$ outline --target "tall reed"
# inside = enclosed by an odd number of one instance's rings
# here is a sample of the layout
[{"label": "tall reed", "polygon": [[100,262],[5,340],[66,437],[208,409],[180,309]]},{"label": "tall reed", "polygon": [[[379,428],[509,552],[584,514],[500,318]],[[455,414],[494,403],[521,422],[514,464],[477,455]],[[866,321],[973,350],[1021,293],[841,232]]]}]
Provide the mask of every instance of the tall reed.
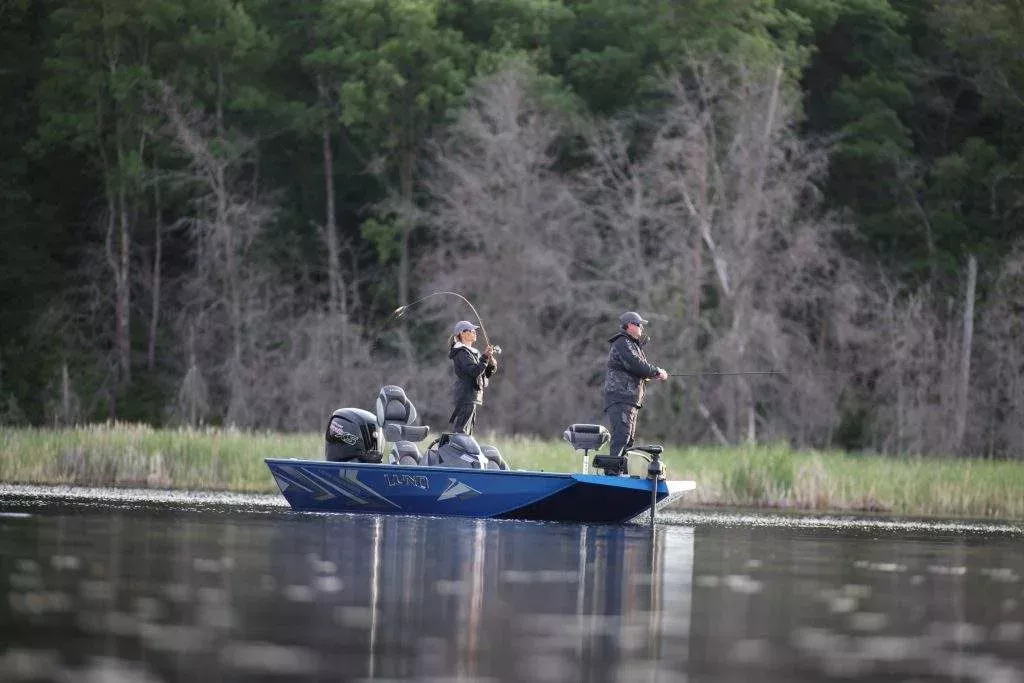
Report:
[{"label": "tall reed", "polygon": [[[1024,519],[1024,462],[847,454],[838,452],[794,451],[783,445],[745,445],[732,448],[668,447],[664,456],[671,478],[696,480],[697,490],[683,499],[682,506],[712,506],[769,507],[821,511],[867,511],[907,515],[984,518]],[[188,489],[270,492],[277,490],[262,460],[268,457],[319,459],[323,457],[322,435],[242,432],[230,429],[158,429],[132,424],[108,424],[61,430],[24,428],[0,430],[0,482],[13,483],[139,486]],[[479,440],[496,445],[515,469],[567,472],[581,470],[583,456],[562,442],[487,434]],[[633,458],[630,471],[640,475],[647,469],[641,459]]]}]

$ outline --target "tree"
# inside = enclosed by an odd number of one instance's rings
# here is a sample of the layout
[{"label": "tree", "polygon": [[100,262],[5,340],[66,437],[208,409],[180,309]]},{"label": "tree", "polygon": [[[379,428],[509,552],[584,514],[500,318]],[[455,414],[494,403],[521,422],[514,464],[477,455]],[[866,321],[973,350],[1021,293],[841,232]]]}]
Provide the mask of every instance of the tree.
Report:
[{"label": "tree", "polygon": [[[327,17],[332,24],[332,51],[336,59],[341,122],[372,142],[381,155],[373,162],[383,176],[397,180],[397,197],[406,205],[413,204],[418,160],[427,135],[463,93],[466,82],[469,52],[460,34],[438,24],[438,16],[442,3],[435,0],[349,0],[324,6]],[[407,220],[372,222],[377,229],[367,235],[377,241],[382,254],[388,254],[395,245],[398,256],[397,299],[400,306],[409,302],[412,226]],[[406,341],[403,345],[408,359],[411,352]]]},{"label": "tree", "polygon": [[[170,86],[165,86],[160,105],[168,121],[169,132],[189,162],[189,174],[180,180],[195,187],[194,213],[189,225],[195,248],[195,269],[188,287],[184,331],[190,341],[190,358],[196,358],[194,343],[199,345],[201,355],[210,362],[222,361],[223,366],[213,368],[227,389],[228,406],[226,416],[229,421],[245,425],[252,424],[251,401],[257,377],[253,371],[253,349],[260,335],[259,322],[273,313],[261,308],[261,273],[254,261],[254,245],[271,217],[271,210],[257,197],[250,196],[242,178],[251,160],[252,143],[236,134],[227,140],[219,118],[183,104]],[[226,358],[217,349],[225,342],[229,351]]]},{"label": "tree", "polygon": [[[795,134],[793,94],[784,81],[781,68],[741,70],[735,81],[713,66],[694,65],[691,78],[672,80],[669,105],[657,119],[648,145],[635,153],[620,128],[597,138],[592,147],[597,164],[585,177],[586,198],[605,242],[604,279],[598,282],[603,298],[663,314],[652,321],[661,339],[658,356],[673,367],[722,370],[785,369],[788,379],[731,377],[692,399],[689,411],[711,422],[708,427],[731,441],[786,434],[802,443],[825,443],[837,420],[838,393],[829,369],[837,367],[834,356],[856,329],[855,317],[866,291],[858,267],[840,253],[836,238],[842,226],[819,211],[815,184],[827,162],[823,151],[802,143]],[[663,429],[670,423],[673,407],[654,417]]]},{"label": "tree", "polygon": [[798,14],[778,10],[773,2],[741,0],[711,0],[707,2],[682,4],[652,0],[641,0],[625,3],[614,0],[575,0],[566,4],[573,14],[573,21],[561,21],[556,25],[552,41],[552,73],[563,79],[595,114],[612,115],[625,109],[642,109],[659,99],[665,73],[673,72],[688,60],[714,56],[723,61],[750,64],[783,63],[794,69],[799,68],[807,56],[795,41],[806,28]]},{"label": "tree", "polygon": [[131,295],[133,252],[133,228],[142,198],[150,123],[144,104],[152,85],[152,55],[178,17],[177,5],[161,0],[128,3],[122,0],[95,0],[63,6],[52,14],[58,33],[51,56],[46,62],[46,75],[40,87],[43,113],[42,137],[52,144],[68,141],[91,156],[103,180],[106,265],[113,283],[113,339],[116,379],[110,395],[110,416],[117,415],[113,396],[131,383],[132,357],[131,332]]},{"label": "tree", "polygon": [[[581,268],[597,243],[567,180],[556,172],[556,143],[565,126],[556,114],[539,105],[541,91],[552,86],[520,61],[474,84],[464,109],[437,150],[424,186],[429,199],[426,222],[438,237],[438,245],[419,260],[419,269],[430,274],[425,291],[446,290],[465,293],[483,314],[488,334],[508,351],[500,358],[501,369],[487,395],[488,413],[500,415],[502,429],[513,432],[550,432],[590,411],[594,399],[585,395],[593,369],[578,356],[591,345],[580,333],[580,323],[595,315],[578,305],[589,298],[588,281]],[[438,298],[423,317],[446,330],[458,317],[472,316],[462,305]],[[447,376],[450,364],[433,362]],[[427,381],[435,385],[443,381],[437,374]],[[436,344],[435,356],[447,347]]]},{"label": "tree", "polygon": [[980,312],[977,334],[976,353],[972,373],[965,452],[986,456],[1021,458],[1024,453],[1024,349],[1020,344],[1024,306],[1024,243],[1018,238],[1015,245],[1006,256],[994,278],[990,294]]}]

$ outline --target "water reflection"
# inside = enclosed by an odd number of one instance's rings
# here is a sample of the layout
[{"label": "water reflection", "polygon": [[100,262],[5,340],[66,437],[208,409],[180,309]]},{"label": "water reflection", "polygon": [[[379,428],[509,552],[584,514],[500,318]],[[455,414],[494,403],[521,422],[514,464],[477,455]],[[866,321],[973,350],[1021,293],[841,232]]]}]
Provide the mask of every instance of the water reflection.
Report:
[{"label": "water reflection", "polygon": [[[328,611],[323,595],[316,602],[317,611],[331,616],[335,665],[349,672],[363,671],[367,677],[456,676],[462,678],[491,677],[525,680],[564,680],[568,677],[610,678],[623,661],[658,658],[664,633],[676,639],[687,637],[693,538],[692,529],[664,529],[654,545],[645,530],[632,527],[589,527],[462,520],[375,518],[370,521],[326,519],[316,522],[317,531],[277,535],[272,545],[280,573],[296,583],[308,576],[306,565],[288,560],[316,548],[309,561],[338,567],[346,588],[335,596]],[[673,651],[685,662],[685,647]],[[668,601],[665,587],[672,583]]]},{"label": "water reflection", "polygon": [[287,677],[309,680],[425,679],[524,681],[647,681],[937,680],[1023,682],[1021,641],[1024,637],[1024,556],[1020,534],[922,525],[799,525],[683,518],[659,527],[653,539],[645,527],[612,527],[422,518],[162,510],[144,507],[64,509],[4,505],[0,497],[0,681],[130,680],[240,680]]},{"label": "water reflection", "polygon": [[462,680],[614,680],[624,666],[671,667],[685,666],[693,545],[692,529],[664,528],[654,543],[645,529],[421,518],[295,515],[244,517],[123,511],[104,515],[42,514],[0,522],[0,588],[8,599],[0,608],[0,680],[54,680],[90,676],[177,681],[201,675],[230,680],[256,675],[281,674],[323,679],[455,677]]}]

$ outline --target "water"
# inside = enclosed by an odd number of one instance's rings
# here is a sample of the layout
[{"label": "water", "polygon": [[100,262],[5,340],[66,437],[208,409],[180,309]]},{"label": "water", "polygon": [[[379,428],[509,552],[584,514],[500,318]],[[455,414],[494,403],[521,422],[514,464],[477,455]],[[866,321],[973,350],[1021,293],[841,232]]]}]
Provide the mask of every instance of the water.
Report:
[{"label": "water", "polygon": [[585,526],[453,519],[297,514],[282,508],[279,498],[99,493],[16,489],[0,487],[0,681],[473,680],[516,681],[949,681],[1024,682],[1024,528],[1011,525],[700,513],[669,515],[652,538],[645,526]]}]

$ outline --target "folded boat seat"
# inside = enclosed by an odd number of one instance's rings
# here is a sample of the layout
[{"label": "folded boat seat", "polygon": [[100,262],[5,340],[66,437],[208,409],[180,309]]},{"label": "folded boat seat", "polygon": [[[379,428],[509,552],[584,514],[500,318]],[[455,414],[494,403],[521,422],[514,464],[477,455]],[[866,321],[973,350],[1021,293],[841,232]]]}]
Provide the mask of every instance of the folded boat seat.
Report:
[{"label": "folded boat seat", "polygon": [[[596,451],[610,441],[610,431],[602,425],[594,424],[571,424],[563,434],[563,438],[577,451],[581,450],[585,452],[582,460],[584,473],[588,472],[588,459],[590,451]],[[606,474],[613,470],[625,469],[624,459],[617,456],[594,454],[593,467],[604,470]]]},{"label": "folded boat seat", "polygon": [[498,470],[508,471],[510,468],[497,446],[479,443],[474,437],[466,434],[444,432],[427,447],[422,464],[430,466]]},{"label": "folded boat seat", "polygon": [[430,432],[430,426],[417,425],[419,417],[414,405],[400,386],[388,385],[381,388],[376,401],[376,420],[383,432],[384,439],[392,445],[388,459],[390,464],[417,465],[424,463],[415,442],[423,441]]}]

